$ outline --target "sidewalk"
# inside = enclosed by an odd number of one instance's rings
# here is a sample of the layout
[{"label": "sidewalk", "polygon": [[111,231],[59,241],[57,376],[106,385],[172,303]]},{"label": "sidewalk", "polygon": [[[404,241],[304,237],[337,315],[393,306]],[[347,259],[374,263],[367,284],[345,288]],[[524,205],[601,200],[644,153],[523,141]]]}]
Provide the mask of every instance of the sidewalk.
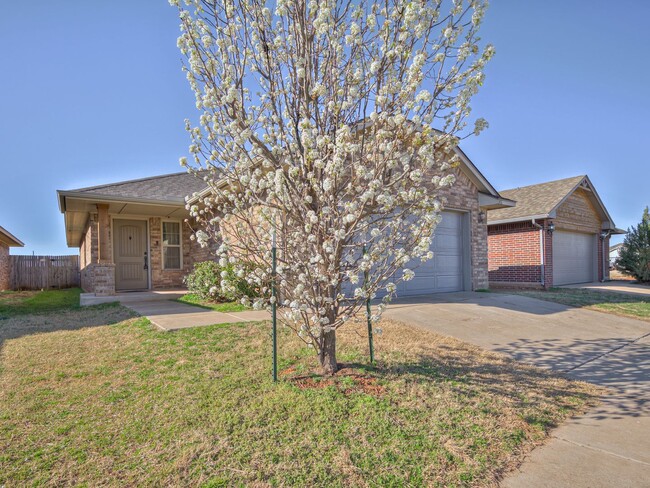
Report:
[{"label": "sidewalk", "polygon": [[145,300],[124,303],[123,305],[148,318],[156,326],[165,331],[171,331],[193,327],[227,323],[248,322],[267,320],[271,318],[267,311],[219,312],[187,304],[169,300]]}]

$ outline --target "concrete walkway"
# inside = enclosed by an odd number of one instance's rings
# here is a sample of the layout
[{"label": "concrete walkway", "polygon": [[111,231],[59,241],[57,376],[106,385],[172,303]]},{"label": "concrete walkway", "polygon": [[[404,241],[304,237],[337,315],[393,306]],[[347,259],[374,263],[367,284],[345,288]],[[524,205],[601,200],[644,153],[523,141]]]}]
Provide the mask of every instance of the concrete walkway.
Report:
[{"label": "concrete walkway", "polygon": [[229,323],[258,321],[270,319],[270,315],[264,311],[223,312],[219,312],[170,300],[144,300],[140,301],[122,302],[123,305],[146,317],[155,325],[165,331],[170,331],[200,326]]},{"label": "concrete walkway", "polygon": [[627,281],[620,280],[620,281],[597,282],[584,284],[570,285],[563,286],[562,288],[575,288],[610,292],[623,293],[637,295],[644,295],[650,297],[650,286],[637,284]]},{"label": "concrete walkway", "polygon": [[389,307],[384,316],[424,327],[435,332],[451,336],[541,367],[563,372],[574,378],[609,387],[613,393],[604,398],[602,404],[585,415],[571,420],[552,432],[550,441],[532,452],[528,460],[501,483],[505,487],[568,487],[577,488],[618,487],[650,487],[650,323],[518,296],[490,293],[459,293],[404,300]]}]

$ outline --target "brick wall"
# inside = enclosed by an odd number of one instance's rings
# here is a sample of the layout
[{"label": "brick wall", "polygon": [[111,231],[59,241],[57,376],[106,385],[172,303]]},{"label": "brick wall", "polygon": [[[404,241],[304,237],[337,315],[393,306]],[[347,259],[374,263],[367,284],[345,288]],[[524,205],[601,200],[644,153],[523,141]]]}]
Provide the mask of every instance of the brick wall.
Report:
[{"label": "brick wall", "polygon": [[[488,232],[489,278],[492,286],[508,283],[524,284],[537,283],[541,284],[541,269],[539,247],[539,229],[535,228],[531,222],[518,222],[509,224],[489,225]],[[552,219],[556,229],[594,234],[599,234],[602,227],[601,217],[591,202],[586,191],[579,188],[557,208],[556,218]],[[546,231],[551,220],[537,221],[544,226],[544,283],[547,288],[553,286],[553,235]],[[608,278],[608,269],[603,266],[603,242],[598,238],[598,279]]]},{"label": "brick wall", "polygon": [[158,217],[153,217],[149,219],[150,244],[150,260],[152,289],[184,288],[183,277],[191,271],[194,262],[192,254],[193,248],[190,238],[191,230],[186,224],[181,222],[182,264],[182,269],[178,270],[163,269],[162,223],[162,219]]},{"label": "brick wall", "polygon": [[[484,289],[488,287],[488,262],[487,225],[484,217],[482,222],[478,221],[480,211],[478,199],[478,189],[460,170],[456,170],[456,181],[451,187],[442,189],[439,195],[445,209],[467,212],[469,223],[470,262],[468,264],[471,270],[469,290]],[[241,231],[236,229],[236,224],[231,222],[227,226],[222,223],[222,233],[227,235],[229,241],[242,239]],[[260,221],[260,226],[265,226],[264,222]]]},{"label": "brick wall", "polygon": [[97,223],[93,214],[91,214],[87,223],[80,242],[80,277],[81,287],[85,292],[94,293],[94,273],[91,266],[97,263],[98,259],[98,230]]},{"label": "brick wall", "polygon": [[530,222],[518,222],[506,224],[492,225],[488,227],[488,260],[489,282],[541,283],[542,272],[540,248],[540,230]]},{"label": "brick wall", "polygon": [[10,286],[10,267],[9,248],[5,243],[0,242],[0,291],[8,290]]},{"label": "brick wall", "polygon": [[479,222],[479,216],[480,210],[478,200],[478,188],[461,172],[457,170],[455,183],[451,187],[444,189],[441,193],[445,208],[451,210],[469,211],[470,233],[469,240],[470,244],[471,290],[483,289],[488,288],[488,242],[487,225],[483,217],[483,222]]}]

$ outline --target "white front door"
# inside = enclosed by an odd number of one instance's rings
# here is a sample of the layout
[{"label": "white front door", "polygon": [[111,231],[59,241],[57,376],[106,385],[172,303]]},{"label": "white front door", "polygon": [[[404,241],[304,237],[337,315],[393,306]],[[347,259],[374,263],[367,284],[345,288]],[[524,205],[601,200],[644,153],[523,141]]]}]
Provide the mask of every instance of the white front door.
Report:
[{"label": "white front door", "polygon": [[148,288],[147,224],[144,220],[113,220],[113,254],[115,266],[115,284],[116,290],[140,290]]}]

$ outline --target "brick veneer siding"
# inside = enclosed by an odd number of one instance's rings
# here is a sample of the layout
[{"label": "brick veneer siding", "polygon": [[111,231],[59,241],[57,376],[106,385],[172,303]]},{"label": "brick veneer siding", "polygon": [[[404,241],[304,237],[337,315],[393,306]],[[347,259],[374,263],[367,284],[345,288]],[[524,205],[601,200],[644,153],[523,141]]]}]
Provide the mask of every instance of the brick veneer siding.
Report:
[{"label": "brick veneer siding", "polygon": [[92,266],[98,263],[98,228],[95,216],[91,214],[87,223],[80,242],[80,282],[82,290],[89,293],[94,293],[94,271]]},{"label": "brick veneer siding", "polygon": [[484,220],[479,223],[479,216],[480,210],[478,200],[478,188],[462,173],[457,170],[455,183],[450,187],[443,190],[441,194],[446,209],[468,212],[469,222],[470,263],[471,269],[471,290],[484,289],[488,288],[488,242],[487,225]]},{"label": "brick veneer siding", "polygon": [[542,272],[540,245],[540,230],[530,222],[517,222],[508,224],[492,225],[488,227],[488,266],[490,282],[509,282],[537,284],[541,284]]},{"label": "brick veneer siding", "polygon": [[[496,287],[508,284],[522,285],[541,284],[541,270],[539,248],[539,229],[535,228],[530,221],[505,224],[488,225],[488,239],[489,273],[490,285]],[[589,199],[585,190],[579,188],[558,207],[555,218],[537,222],[544,226],[544,285],[547,289],[553,286],[553,234],[547,231],[549,223],[553,222],[557,230],[597,234],[601,232],[603,222],[599,214]],[[608,267],[604,266],[603,253],[603,245],[608,246],[609,238],[603,243],[603,239],[596,239],[598,260],[597,269],[597,280],[607,279],[609,275]]]},{"label": "brick veneer siding", "polygon": [[8,290],[10,286],[10,267],[9,248],[5,243],[0,242],[0,291]]},{"label": "brick veneer siding", "polygon": [[[193,231],[186,223],[181,222],[182,244],[182,270],[164,270],[162,263],[162,218],[152,217],[148,219],[150,265],[151,289],[159,289],[180,288],[184,286],[183,279],[186,274],[190,272],[195,262],[215,259],[211,248],[202,248],[194,241],[190,239]],[[111,263],[98,263],[98,223],[95,214],[91,214],[80,242],[80,258],[81,286],[84,291],[97,294],[115,294],[115,266]],[[108,248],[112,255],[112,221],[110,222]],[[129,216],[119,216],[128,220]]]},{"label": "brick veneer siding", "polygon": [[[469,233],[468,240],[470,248],[469,257],[469,263],[465,263],[471,271],[470,276],[470,282],[466,288],[470,290],[484,289],[488,288],[488,260],[487,225],[483,217],[483,222],[478,221],[480,211],[477,187],[461,172],[457,169],[455,183],[450,187],[442,189],[439,194],[444,210],[459,211],[467,214]],[[241,239],[239,231],[229,230],[236,225],[231,222],[226,227],[222,227],[222,233],[228,236],[228,240]]]},{"label": "brick veneer siding", "polygon": [[94,263],[86,266],[86,283],[89,289],[84,289],[88,292],[91,292],[98,296],[106,296],[115,294],[115,265],[110,263]]},{"label": "brick veneer siding", "polygon": [[150,245],[150,260],[152,289],[159,289],[179,288],[184,286],[183,279],[191,270],[194,262],[192,254],[193,248],[192,242],[190,238],[192,231],[187,225],[181,222],[182,261],[182,269],[177,270],[163,269],[162,219],[158,217],[151,217],[149,221]]},{"label": "brick veneer siding", "polygon": [[[440,192],[445,209],[467,212],[469,225],[470,262],[471,276],[470,290],[488,288],[488,259],[487,224],[479,221],[478,190],[466,176],[459,171],[454,185]],[[149,217],[148,221],[149,241],[149,257],[151,288],[155,289],[178,288],[184,286],[183,279],[193,268],[194,263],[214,259],[214,250],[210,248],[201,248],[195,241],[191,240],[192,230],[188,224],[181,222],[182,232],[182,270],[163,270],[162,253],[162,217]],[[111,291],[106,283],[112,279],[114,287],[114,267],[100,269],[93,265],[98,264],[98,238],[99,232],[96,214],[91,214],[80,243],[81,284],[84,291],[96,293],[100,286],[103,294]],[[112,229],[109,229],[109,249],[112,257]],[[128,215],[120,215],[119,218],[129,219]]]}]

